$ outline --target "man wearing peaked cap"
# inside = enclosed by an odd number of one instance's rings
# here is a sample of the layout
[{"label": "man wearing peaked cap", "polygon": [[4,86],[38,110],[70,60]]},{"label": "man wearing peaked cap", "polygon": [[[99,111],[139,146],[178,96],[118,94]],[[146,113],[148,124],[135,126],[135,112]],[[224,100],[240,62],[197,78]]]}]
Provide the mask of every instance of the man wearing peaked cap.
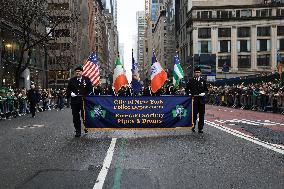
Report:
[{"label": "man wearing peaked cap", "polygon": [[[90,95],[93,91],[92,83],[91,82],[89,78],[82,75],[83,73],[83,67],[79,66],[75,68],[75,72],[76,76],[70,79],[68,84],[67,91],[67,98],[71,98],[71,106],[73,118],[74,128],[75,126],[75,133],[76,131],[75,137],[80,137],[81,135],[81,125],[80,112],[83,120],[84,111],[83,106],[83,98],[88,95]],[[87,132],[87,130],[84,131]]]},{"label": "man wearing peaked cap", "polygon": [[201,68],[199,67],[195,67],[194,72],[194,77],[190,79],[189,80],[187,84],[186,91],[189,94],[191,94],[194,100],[193,103],[193,126],[192,131],[195,132],[195,128],[197,120],[197,114],[199,114],[198,128],[198,132],[201,133],[203,133],[204,120],[205,110],[205,96],[208,91],[207,87],[206,80],[201,77]]},{"label": "man wearing peaked cap", "polygon": [[74,71],[78,71],[76,70],[80,71],[84,71],[83,70],[82,66],[77,66],[79,67],[76,67]]}]

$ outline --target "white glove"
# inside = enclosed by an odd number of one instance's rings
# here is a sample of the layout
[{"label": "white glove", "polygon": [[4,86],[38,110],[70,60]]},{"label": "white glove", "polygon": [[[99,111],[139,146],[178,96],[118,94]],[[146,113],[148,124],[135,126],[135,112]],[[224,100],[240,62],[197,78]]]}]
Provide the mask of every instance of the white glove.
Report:
[{"label": "white glove", "polygon": [[205,93],[200,93],[199,96],[205,96]]},{"label": "white glove", "polygon": [[71,97],[76,97],[77,95],[73,92],[71,92]]}]

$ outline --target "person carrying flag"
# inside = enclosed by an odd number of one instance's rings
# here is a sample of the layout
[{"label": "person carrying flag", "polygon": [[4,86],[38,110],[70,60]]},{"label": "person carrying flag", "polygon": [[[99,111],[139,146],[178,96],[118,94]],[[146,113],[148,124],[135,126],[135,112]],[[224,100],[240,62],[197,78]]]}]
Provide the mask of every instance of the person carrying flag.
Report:
[{"label": "person carrying flag", "polygon": [[[75,137],[80,137],[81,135],[81,124],[80,113],[83,120],[84,120],[83,98],[86,96],[90,95],[93,91],[93,87],[92,82],[93,80],[93,84],[99,84],[99,82],[95,79],[92,80],[88,77],[83,75],[83,72],[88,73],[90,77],[91,76],[91,72],[95,70],[92,66],[91,64],[92,64],[96,64],[96,60],[97,60],[95,53],[93,53],[88,59],[84,66],[85,70],[80,66],[75,68],[75,72],[76,76],[70,79],[68,83],[67,90],[67,97],[70,98],[71,96],[71,106],[73,118],[73,122],[75,130]],[[94,74],[92,78],[96,78],[98,77]],[[93,70],[87,70],[88,68]],[[85,66],[88,64],[90,64],[91,65]],[[87,133],[87,130],[84,131]]]},{"label": "person carrying flag", "polygon": [[152,95],[155,96],[159,95],[164,93],[163,85],[167,79],[167,74],[163,69],[160,64],[157,60],[155,55],[153,51],[152,63],[151,70],[151,85]]},{"label": "person carrying flag", "polygon": [[126,75],[124,71],[124,69],[120,61],[120,59],[119,54],[116,60],[116,63],[113,76],[113,86],[115,94],[117,95],[119,94],[121,96],[128,95],[125,93],[128,93],[129,89],[127,86],[128,86],[128,81]]}]

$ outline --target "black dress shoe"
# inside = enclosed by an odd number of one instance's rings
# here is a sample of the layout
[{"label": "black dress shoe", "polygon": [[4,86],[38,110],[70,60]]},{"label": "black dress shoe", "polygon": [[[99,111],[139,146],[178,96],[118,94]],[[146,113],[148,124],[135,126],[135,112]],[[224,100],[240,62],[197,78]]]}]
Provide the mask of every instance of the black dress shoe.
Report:
[{"label": "black dress shoe", "polygon": [[83,132],[88,133],[88,130],[86,129],[83,130],[85,131]]},{"label": "black dress shoe", "polygon": [[203,131],[201,130],[199,130],[198,133],[203,133]]},{"label": "black dress shoe", "polygon": [[192,132],[195,132],[195,129],[192,129]]}]

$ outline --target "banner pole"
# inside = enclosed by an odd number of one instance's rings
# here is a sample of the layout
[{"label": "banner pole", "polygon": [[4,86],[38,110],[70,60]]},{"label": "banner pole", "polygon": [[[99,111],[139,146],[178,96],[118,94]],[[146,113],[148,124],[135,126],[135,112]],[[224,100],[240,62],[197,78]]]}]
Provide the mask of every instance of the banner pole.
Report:
[{"label": "banner pole", "polygon": [[191,129],[195,127],[194,122],[193,118],[194,120],[194,96],[192,96],[192,124]]},{"label": "banner pole", "polygon": [[85,132],[89,130],[86,128],[86,111],[85,104],[86,106],[85,99],[86,98],[82,97],[83,105],[83,114],[84,120],[83,118],[84,130]]}]

